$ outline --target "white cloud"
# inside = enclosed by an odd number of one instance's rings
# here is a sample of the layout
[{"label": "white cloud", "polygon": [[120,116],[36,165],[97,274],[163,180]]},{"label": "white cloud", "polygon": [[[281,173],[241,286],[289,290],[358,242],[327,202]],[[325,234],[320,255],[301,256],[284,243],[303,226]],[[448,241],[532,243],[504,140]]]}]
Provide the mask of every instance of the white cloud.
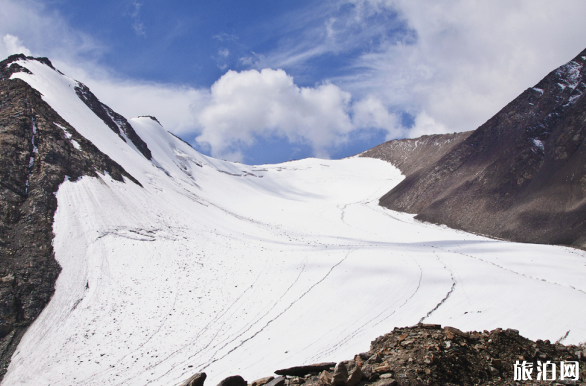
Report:
[{"label": "white cloud", "polygon": [[387,131],[387,140],[393,139],[402,136],[403,132],[399,119],[396,114],[390,113],[380,100],[373,96],[369,96],[353,105],[353,123],[356,128],[370,128],[368,127],[383,129]]},{"label": "white cloud", "polygon": [[443,0],[431,2],[404,0],[354,0],[359,14],[364,18],[376,13],[397,12],[415,33],[416,41],[407,43],[384,41],[378,49],[364,55],[353,63],[355,70],[353,75],[337,80],[355,96],[373,92],[388,106],[405,109],[416,115],[421,114],[409,136],[429,133],[435,129],[453,132],[475,129],[527,88],[535,84],[550,71],[569,60],[586,47],[586,24],[581,20],[586,12],[586,2],[575,0],[555,2],[544,0],[493,0],[489,1]]},{"label": "white cloud", "polygon": [[132,13],[130,15],[133,20],[133,22],[132,27],[135,32],[136,35],[141,36],[146,36],[146,32],[145,29],[144,24],[141,20],[140,15],[140,10],[143,5],[143,4],[135,0],[133,0],[132,4],[134,9]]},{"label": "white cloud", "polygon": [[306,142],[312,146],[317,156],[328,157],[328,148],[344,142],[351,131],[355,128],[350,119],[350,94],[331,84],[323,84],[313,88],[295,86],[293,79],[282,70],[264,69],[260,71],[252,70],[240,72],[229,71],[211,86],[211,101],[198,115],[202,133],[196,138],[197,142],[209,144],[214,155],[227,159],[235,149],[254,144],[255,136],[277,136],[286,138],[291,142]]},{"label": "white cloud", "polygon": [[97,41],[88,35],[73,29],[69,25],[58,13],[48,11],[42,2],[35,0],[2,0],[0,16],[0,36],[11,35],[18,38],[19,44],[24,46],[35,56],[46,56],[52,59],[59,58],[67,58],[70,63],[77,63],[81,56],[97,57],[101,56],[105,48]]},{"label": "white cloud", "polygon": [[27,55],[25,56],[30,56],[31,54],[30,50],[23,46],[22,43],[18,37],[9,34],[5,34],[2,38],[0,45],[0,54],[1,60],[6,57],[15,54],[19,54],[21,53]]},{"label": "white cloud", "polygon": [[442,134],[450,132],[444,125],[438,122],[424,111],[422,111],[417,114],[413,125],[409,130],[409,137],[415,138],[423,135],[438,134]]}]

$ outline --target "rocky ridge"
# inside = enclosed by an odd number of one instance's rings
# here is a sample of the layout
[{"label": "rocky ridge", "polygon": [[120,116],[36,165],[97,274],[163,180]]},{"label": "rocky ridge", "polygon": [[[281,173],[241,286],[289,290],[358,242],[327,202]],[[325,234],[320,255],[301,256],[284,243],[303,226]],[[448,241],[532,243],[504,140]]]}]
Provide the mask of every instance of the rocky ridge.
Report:
[{"label": "rocky ridge", "polygon": [[101,152],[58,115],[42,98],[39,92],[20,79],[9,79],[13,72],[28,71],[13,61],[24,59],[40,61],[53,68],[49,60],[45,58],[26,58],[22,55],[14,55],[0,63],[0,381],[4,376],[12,355],[26,330],[48,303],[54,292],[54,286],[61,269],[55,259],[52,245],[53,235],[52,229],[54,213],[57,207],[56,191],[65,179],[75,180],[84,175],[98,177],[105,173],[119,181],[127,179],[140,184],[119,165]]},{"label": "rocky ridge", "polygon": [[408,138],[388,141],[372,148],[360,154],[359,157],[364,157],[380,159],[391,163],[402,171],[404,175],[408,176],[419,170],[431,166],[467,138],[473,132],[464,132],[460,133],[426,135],[412,139]]},{"label": "rocky ridge", "polygon": [[[586,385],[586,345],[576,346],[538,340],[534,342],[519,335],[519,331],[511,329],[476,332],[463,332],[453,327],[425,324],[419,324],[412,327],[396,328],[391,332],[372,341],[370,351],[358,354],[352,359],[346,361],[299,366],[275,371],[276,376],[268,376],[249,383],[239,376],[232,376],[220,382],[218,386],[358,386],[469,385],[556,385],[567,384]],[[557,366],[555,381],[537,381],[538,365],[549,361]],[[531,379],[515,381],[515,364],[524,362],[532,368]],[[580,373],[560,379],[560,361],[578,364]],[[203,386],[206,373],[197,373],[180,386]],[[578,381],[573,380],[578,375]]]}]

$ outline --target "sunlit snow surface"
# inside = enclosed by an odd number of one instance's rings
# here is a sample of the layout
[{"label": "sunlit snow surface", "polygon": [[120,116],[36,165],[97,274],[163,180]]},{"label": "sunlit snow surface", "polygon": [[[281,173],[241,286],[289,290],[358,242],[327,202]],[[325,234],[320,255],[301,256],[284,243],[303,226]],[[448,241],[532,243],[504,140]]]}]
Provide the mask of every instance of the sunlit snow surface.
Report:
[{"label": "sunlit snow surface", "polygon": [[76,83],[37,61],[21,61],[33,74],[15,73],[41,92],[45,100],[75,129],[121,165],[144,186],[114,181],[108,175],[64,182],[59,189],[54,228],[56,257],[63,269],[52,300],[26,334],[13,358],[3,385],[174,385],[201,370],[209,374],[206,384],[215,385],[226,376],[239,374],[250,381],[287,366],[345,359],[368,349],[370,341],[396,327],[424,322],[455,326],[466,331],[513,327],[528,338],[558,340],[569,331],[564,343],[586,341],[586,253],[568,248],[503,242],[415,221],[411,216],[378,207],[378,199],[403,178],[396,168],[380,160],[357,158],[334,161],[309,159],[276,165],[248,166],[216,160],[200,154],[168,133],[149,117],[129,121],[153,152],[152,163],[117,136],[78,99],[73,89]]}]

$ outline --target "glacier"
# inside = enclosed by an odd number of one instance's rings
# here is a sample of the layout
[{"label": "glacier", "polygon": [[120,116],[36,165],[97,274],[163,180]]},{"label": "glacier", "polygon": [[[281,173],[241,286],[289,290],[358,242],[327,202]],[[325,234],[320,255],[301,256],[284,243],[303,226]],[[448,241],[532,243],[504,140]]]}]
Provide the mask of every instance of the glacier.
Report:
[{"label": "glacier", "polygon": [[48,104],[85,137],[141,183],[114,181],[106,172],[98,178],[83,177],[76,181],[64,180],[57,193],[58,206],[53,225],[55,256],[62,268],[52,300],[22,338],[2,385],[175,385],[201,370],[208,374],[208,384],[215,384],[227,376],[238,374],[251,381],[288,366],[346,359],[368,348],[369,341],[395,328],[422,322],[454,326],[462,330],[514,328],[527,338],[578,343],[586,341],[586,252],[566,247],[506,242],[417,221],[409,214],[390,211],[378,205],[378,199],[404,178],[396,167],[381,160],[353,157],[341,160],[306,159],[274,165],[241,165],[202,155],[147,116],[128,120],[153,153],[151,161],[107,127],[75,94],[76,82],[40,62],[23,59],[17,63],[31,71],[12,74],[38,90]]}]

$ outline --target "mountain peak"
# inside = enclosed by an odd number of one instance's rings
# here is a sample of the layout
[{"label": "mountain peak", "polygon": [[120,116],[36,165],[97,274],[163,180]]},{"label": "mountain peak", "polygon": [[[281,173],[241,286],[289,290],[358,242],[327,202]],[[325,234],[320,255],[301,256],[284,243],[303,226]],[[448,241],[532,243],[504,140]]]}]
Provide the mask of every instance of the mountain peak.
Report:
[{"label": "mountain peak", "polygon": [[586,49],[572,60],[551,72],[537,84],[525,91],[438,160],[412,174],[380,199],[381,205],[391,209],[416,213],[418,219],[436,223],[442,223],[454,228],[516,241],[572,245],[581,248],[586,248],[586,224],[583,220],[586,216],[586,130],[583,117],[586,106],[586,67]]}]

